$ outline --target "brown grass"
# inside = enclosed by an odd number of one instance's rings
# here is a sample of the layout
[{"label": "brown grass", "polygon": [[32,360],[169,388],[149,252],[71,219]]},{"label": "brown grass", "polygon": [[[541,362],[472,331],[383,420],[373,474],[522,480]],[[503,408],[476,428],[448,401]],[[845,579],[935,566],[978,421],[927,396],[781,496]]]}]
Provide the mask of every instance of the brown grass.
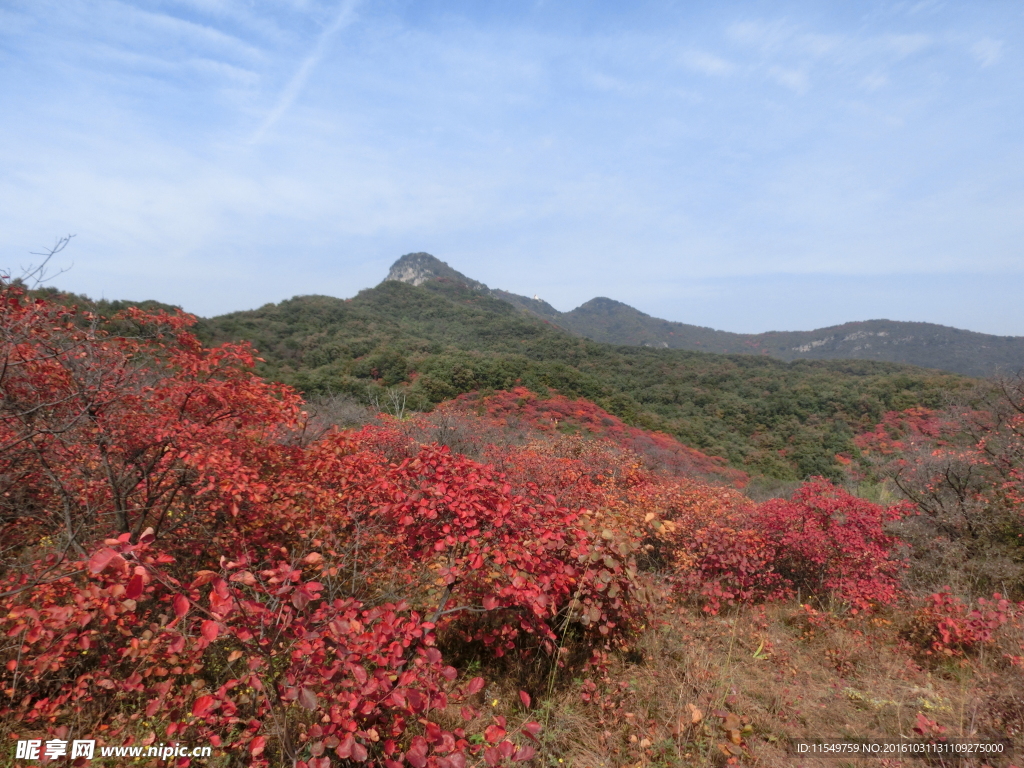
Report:
[{"label": "brown grass", "polygon": [[[550,697],[535,696],[533,715],[546,725],[539,765],[561,768],[704,766],[731,764],[772,767],[867,765],[878,766],[927,765],[916,760],[813,760],[794,757],[787,747],[791,739],[834,738],[911,739],[918,712],[941,725],[950,737],[978,739],[1011,738],[1020,758],[1024,751],[1024,670],[1005,657],[1024,654],[1024,635],[1019,622],[1006,626],[996,643],[972,658],[934,660],[903,639],[909,621],[900,610],[871,618],[834,619],[826,614],[810,620],[797,603],[744,608],[726,616],[700,616],[687,609],[670,609],[642,634],[631,653],[612,655],[605,670],[559,669]],[[501,671],[507,689],[491,688],[488,703],[499,701],[492,711],[506,714],[512,724],[527,716],[518,705],[505,712],[504,705],[517,701],[515,687],[538,684],[538,668]],[[588,680],[597,685],[597,701],[582,701]],[[989,764],[1003,767],[1014,762],[1004,759]],[[736,728],[733,741],[725,726]]]}]

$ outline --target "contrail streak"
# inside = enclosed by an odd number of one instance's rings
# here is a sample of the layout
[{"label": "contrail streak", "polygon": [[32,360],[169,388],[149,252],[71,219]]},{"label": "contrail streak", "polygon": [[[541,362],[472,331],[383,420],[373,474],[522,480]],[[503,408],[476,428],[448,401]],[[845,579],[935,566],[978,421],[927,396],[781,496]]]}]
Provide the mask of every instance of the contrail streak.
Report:
[{"label": "contrail streak", "polygon": [[312,51],[304,60],[282,92],[272,110],[258,129],[249,140],[250,146],[259,143],[267,132],[284,114],[292,105],[304,86],[309,76],[323,56],[332,37],[341,29],[351,23],[358,0],[344,0],[337,15],[328,27],[322,31]]}]

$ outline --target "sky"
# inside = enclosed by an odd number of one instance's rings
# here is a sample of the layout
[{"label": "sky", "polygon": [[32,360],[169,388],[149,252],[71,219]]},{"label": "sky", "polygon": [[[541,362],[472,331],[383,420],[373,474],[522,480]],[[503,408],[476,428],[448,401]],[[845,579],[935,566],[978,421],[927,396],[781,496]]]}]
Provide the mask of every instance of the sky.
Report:
[{"label": "sky", "polygon": [[399,255],[424,250],[492,287],[543,298],[564,312],[598,295],[617,299],[657,317],[738,332],[801,330],[876,318],[925,321],[1001,335],[1024,335],[1024,8],[1020,2],[668,2],[511,2],[500,0],[0,0],[0,266],[16,275],[62,235],[76,236],[51,264],[52,284],[97,298],[157,299],[206,317],[306,294],[349,296],[380,282]]}]

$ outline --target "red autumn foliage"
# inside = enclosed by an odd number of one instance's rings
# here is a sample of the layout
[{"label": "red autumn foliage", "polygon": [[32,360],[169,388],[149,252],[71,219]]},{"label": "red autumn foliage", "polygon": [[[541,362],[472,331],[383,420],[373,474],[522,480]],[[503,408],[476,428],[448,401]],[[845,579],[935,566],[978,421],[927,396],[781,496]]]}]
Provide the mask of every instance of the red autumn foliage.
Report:
[{"label": "red autumn foliage", "polygon": [[905,511],[902,506],[882,507],[852,495],[820,477],[802,486],[791,499],[773,499],[756,506],[737,494],[730,496],[726,489],[700,492],[689,491],[659,526],[658,537],[668,542],[677,571],[671,578],[679,591],[698,594],[706,612],[717,613],[722,605],[778,598],[798,591],[821,599],[834,598],[855,612],[894,602],[900,595],[899,580],[904,564],[897,540],[884,532],[885,523],[899,518]]},{"label": "red autumn foliage", "polygon": [[826,480],[819,478],[803,485],[789,500],[775,499],[763,503],[752,516],[753,526],[771,543],[773,570],[780,575],[789,588],[816,595],[831,594],[850,606],[854,612],[894,602],[900,596],[899,579],[905,564],[900,552],[898,539],[885,533],[884,524],[898,519],[908,511],[904,505],[884,507],[855,496]]},{"label": "red autumn foliage", "polygon": [[885,414],[882,421],[872,430],[858,435],[854,438],[854,443],[861,451],[874,453],[885,456],[904,452],[909,448],[923,442],[931,443],[942,438],[943,425],[939,414],[933,410],[920,407],[914,407],[901,411],[890,411]]},{"label": "red autumn foliage", "polygon": [[919,588],[935,591],[940,584],[952,582],[964,593],[981,594],[997,589],[1018,598],[1024,593],[1024,387],[1024,377],[1018,376],[983,384],[938,414],[919,409],[887,414],[883,423],[870,433],[856,438],[861,449],[860,466],[876,479],[883,478],[917,507],[918,515],[900,526],[901,535],[913,549],[915,567],[909,579]]},{"label": "red autumn foliage", "polygon": [[647,457],[673,474],[704,476],[740,487],[746,484],[748,477],[741,471],[725,466],[725,459],[706,455],[695,449],[684,445],[669,435],[628,425],[620,419],[591,402],[582,398],[573,400],[556,393],[544,399],[524,387],[517,387],[509,391],[500,391],[489,394],[469,393],[460,396],[442,407],[454,410],[469,410],[488,415],[502,423],[512,419],[523,422],[542,432],[571,431],[606,438],[641,456]]},{"label": "red autumn foliage", "polygon": [[907,495],[926,510],[942,505],[939,498],[944,490],[953,490],[960,496],[990,504],[1006,504],[1020,506],[1024,503],[1024,378],[1018,377],[997,382],[981,408],[953,407],[942,413],[920,408],[888,413],[873,430],[857,436],[854,440],[866,460],[881,463]]},{"label": "red autumn foliage", "polygon": [[[315,469],[307,478],[319,494],[345,497],[348,511],[380,527],[383,538],[363,542],[364,559],[429,564],[432,588],[436,588],[436,621],[470,639],[484,641],[497,656],[514,647],[521,635],[533,636],[545,648],[552,651],[557,629],[567,617],[570,603],[595,606],[584,626],[593,627],[601,637],[622,635],[635,620],[635,613],[642,608],[642,590],[630,548],[601,534],[584,508],[570,506],[533,480],[513,484],[494,469],[434,446],[401,448],[397,431],[373,428],[351,436],[334,436],[310,448]],[[393,459],[404,449],[409,455],[398,463],[388,462],[383,453],[368,466],[366,453],[360,459],[360,476],[351,473],[352,456],[339,449],[355,440],[365,448],[382,442]],[[615,564],[600,569],[589,565],[598,558]],[[367,493],[374,503],[360,508],[359,498]],[[376,577],[370,575],[367,588],[374,588]]]},{"label": "red autumn foliage", "polygon": [[1009,621],[1012,604],[999,593],[995,593],[990,600],[978,598],[977,607],[972,609],[951,593],[948,587],[940,592],[929,595],[915,613],[913,633],[916,639],[925,649],[926,654],[937,654],[943,656],[961,656],[993,642],[996,631]]},{"label": "red autumn foliage", "polygon": [[[440,716],[454,704],[469,714],[485,683],[445,664],[445,649],[470,641],[494,654],[552,653],[569,630],[596,654],[626,645],[648,611],[657,572],[682,596],[716,612],[723,604],[769,599],[797,588],[864,607],[893,599],[899,560],[880,526],[896,512],[861,501],[820,480],[793,497],[756,506],[735,490],[650,470],[630,447],[640,434],[586,401],[539,401],[518,391],[497,397],[493,419],[512,406],[505,395],[526,399],[514,408],[541,423],[557,411],[599,438],[551,434],[523,445],[490,448],[486,464],[413,440],[399,422],[303,441],[304,412],[297,393],[252,375],[253,352],[242,345],[205,349],[189,331],[190,317],[127,311],[107,323],[38,301],[7,285],[0,290],[0,517],[3,546],[0,579],[0,632],[10,640],[1,652],[0,721],[23,728],[77,724],[110,744],[173,738],[245,753],[253,766],[284,763],[322,768],[329,751],[342,760],[397,766],[460,768],[474,755],[489,765],[532,759],[538,723],[512,728],[499,717],[476,735]],[[655,436],[646,438],[678,457],[679,468],[736,480],[719,462]]]},{"label": "red autumn foliage", "polygon": [[[302,426],[297,395],[251,375],[252,353],[238,346],[204,350],[187,330],[191,318],[127,312],[113,321],[125,335],[108,334],[70,311],[26,300],[16,289],[7,289],[0,318],[3,346],[0,475],[4,481],[3,536],[6,558],[0,594],[0,631],[14,642],[4,652],[2,720],[29,725],[103,721],[102,739],[130,742],[159,725],[161,738],[189,739],[248,752],[256,765],[287,759],[299,765],[321,763],[324,748],[345,759],[425,766],[462,766],[471,748],[462,730],[444,731],[430,717],[464,695],[436,645],[436,621],[503,647],[524,631],[548,640],[578,578],[570,562],[593,547],[568,512],[546,501],[510,495],[494,472],[431,447],[396,465],[382,451],[401,439],[385,431],[333,437],[304,449],[289,438]],[[444,614],[449,596],[473,602]],[[442,601],[429,588],[431,579],[447,584]],[[408,601],[385,599],[396,592],[406,592]]]}]

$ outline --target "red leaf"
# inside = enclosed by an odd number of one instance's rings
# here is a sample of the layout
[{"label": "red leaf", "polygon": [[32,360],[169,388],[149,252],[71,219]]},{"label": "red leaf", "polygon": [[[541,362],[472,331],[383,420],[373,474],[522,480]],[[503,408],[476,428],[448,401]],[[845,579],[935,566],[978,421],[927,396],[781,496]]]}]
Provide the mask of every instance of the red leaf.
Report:
[{"label": "red leaf", "polygon": [[519,693],[519,697],[524,707],[528,709],[531,705],[531,699],[530,695],[526,692],[521,690]]},{"label": "red leaf", "polygon": [[94,574],[98,574],[102,572],[114,558],[120,558],[117,552],[109,548],[104,548],[99,550],[90,558],[89,565],[89,571]]},{"label": "red leaf", "polygon": [[190,606],[190,601],[183,595],[178,594],[173,600],[173,609],[176,616],[181,617],[187,614]]},{"label": "red leaf", "polygon": [[310,601],[310,597],[304,589],[300,587],[292,592],[291,601],[295,608],[301,611]]},{"label": "red leaf", "polygon": [[192,707],[192,715],[196,717],[205,717],[214,707],[215,701],[216,701],[212,695],[204,695],[198,698],[197,698]]},{"label": "red leaf", "polygon": [[137,573],[129,582],[124,596],[129,599],[134,599],[140,596],[143,591],[143,577]]},{"label": "red leaf", "polygon": [[249,748],[253,757],[257,757],[264,752],[266,744],[266,739],[262,736],[257,736],[252,741]]},{"label": "red leaf", "polygon": [[209,620],[203,620],[201,627],[201,632],[203,636],[207,641],[212,642],[216,640],[219,634],[219,627],[216,621]]},{"label": "red leaf", "polygon": [[418,713],[422,712],[426,708],[427,702],[425,698],[417,690],[408,690],[406,694],[406,698],[410,706],[414,712]]},{"label": "red leaf", "polygon": [[521,730],[524,735],[533,740],[536,741],[536,737],[542,729],[540,722],[532,721],[523,725]]},{"label": "red leaf", "polygon": [[485,680],[481,677],[474,677],[469,683],[466,690],[466,695],[474,695],[483,689],[485,685]]},{"label": "red leaf", "polygon": [[346,759],[351,757],[354,744],[354,737],[350,734],[346,734],[342,739],[340,743],[335,750],[335,752],[339,758]]},{"label": "red leaf", "polygon": [[507,731],[503,727],[496,725],[490,725],[485,729],[484,736],[487,741],[492,744],[496,744],[506,737]]}]

